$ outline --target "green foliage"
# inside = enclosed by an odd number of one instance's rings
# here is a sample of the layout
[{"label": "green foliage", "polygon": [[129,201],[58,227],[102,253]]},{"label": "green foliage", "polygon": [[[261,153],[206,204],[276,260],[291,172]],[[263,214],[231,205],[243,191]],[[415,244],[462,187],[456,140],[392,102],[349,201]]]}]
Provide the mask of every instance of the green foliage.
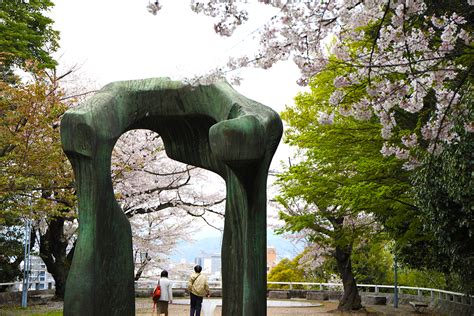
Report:
[{"label": "green foliage", "polygon": [[[459,138],[449,145],[440,142],[443,127],[437,132],[436,146],[445,148],[444,153],[432,155],[429,151],[435,152],[421,135],[422,129],[435,112],[441,111],[436,99],[436,91],[428,91],[423,100],[423,109],[415,113],[409,113],[398,108],[393,114],[397,123],[393,130],[391,141],[398,146],[401,137],[416,133],[420,144],[410,153],[422,158],[419,169],[410,172],[402,169],[400,160],[380,156],[379,152],[384,140],[379,136],[380,126],[375,118],[360,121],[335,113],[329,97],[335,91],[334,78],[354,72],[349,66],[330,57],[329,63],[310,83],[311,92],[298,94],[295,107],[287,107],[282,116],[289,126],[285,134],[287,143],[299,149],[297,163],[287,166],[287,171],[279,178],[283,193],[278,199],[285,209],[279,216],[286,222],[283,231],[306,231],[311,241],[332,246],[355,245],[353,256],[354,270],[358,280],[385,279],[391,277],[383,272],[382,264],[369,273],[364,264],[370,257],[371,243],[361,248],[359,241],[364,240],[369,224],[362,229],[339,229],[334,224],[336,219],[372,214],[396,242],[396,253],[405,265],[407,284],[416,280],[421,284],[446,284],[454,280],[461,280],[464,290],[474,292],[474,217],[473,192],[474,138],[472,132],[464,132],[464,126],[459,126],[458,132]],[[465,70],[445,86],[461,95],[460,105],[449,101],[447,113],[440,124],[468,124],[473,129],[474,114],[472,91],[474,57],[472,44],[457,42],[455,53],[447,57]],[[468,21],[466,30],[472,31],[472,10],[466,1],[441,2],[427,1],[428,14],[449,15],[454,12],[463,12]],[[341,114],[364,97],[367,82],[362,81],[339,89],[344,94]],[[357,61],[355,52],[365,48],[370,48],[378,35],[380,20],[364,27],[365,39],[345,43]],[[382,77],[372,76],[372,82],[388,79],[394,81],[407,78],[407,73],[386,71]],[[417,16],[404,24],[407,33],[421,27],[424,16]],[[441,44],[441,32],[438,32],[430,46],[437,47]],[[323,124],[330,119],[324,117],[323,112],[334,115],[332,124]],[[384,23],[388,24],[393,13],[389,11]],[[433,269],[444,272],[444,277],[434,273]],[[465,110],[453,115],[457,107]],[[409,94],[401,96],[400,103]]]},{"label": "green foliage", "polygon": [[[288,211],[298,198],[306,204],[299,212],[283,212],[279,214],[286,224],[283,230],[292,231],[311,230],[311,241],[334,243],[335,231],[327,228],[333,224],[335,218],[351,217],[356,218],[365,214],[376,214],[380,212],[398,212],[413,208],[408,173],[401,169],[401,162],[393,157],[383,157],[380,152],[384,141],[379,134],[380,126],[375,118],[362,121],[333,112],[333,108],[328,101],[334,89],[333,80],[344,70],[330,65],[326,69],[313,78],[310,84],[311,92],[299,94],[295,99],[295,106],[286,108],[281,116],[289,125],[285,133],[285,141],[299,149],[298,163],[289,165],[284,173],[279,176],[278,182],[281,187],[281,196],[277,199]],[[343,230],[337,238],[343,244],[350,244],[358,234],[363,234],[369,230],[370,222],[358,229],[354,226],[347,230]],[[347,86],[348,102],[359,100],[362,92],[355,87]],[[328,112],[335,116],[332,124],[319,123],[323,112]]]},{"label": "green foliage", "polygon": [[[270,271],[266,279],[270,282],[327,282],[328,280],[323,277],[323,275],[327,269],[323,268],[316,270],[310,270],[305,267],[301,260],[308,250],[306,248],[303,252],[292,259],[284,258],[274,267]],[[278,289],[288,289],[289,285],[269,284],[267,288]],[[302,286],[294,285],[293,286],[294,289],[302,288]]]},{"label": "green foliage", "polygon": [[59,32],[52,29],[53,20],[43,14],[55,4],[48,0],[33,0],[31,1],[0,1],[0,43],[0,56],[2,76],[2,80],[6,80],[12,75],[12,66],[18,66],[21,68],[27,68],[26,62],[34,62],[41,68],[52,68],[57,64],[50,55],[58,48]]},{"label": "green foliage", "polygon": [[[281,231],[305,232],[311,242],[332,247],[353,246],[352,257],[353,272],[357,283],[393,284],[393,265],[392,256],[384,241],[376,241],[372,233],[382,230],[389,232],[387,238],[395,238],[398,256],[407,264],[400,279],[402,285],[444,287],[447,282],[440,272],[433,272],[433,260],[440,260],[433,242],[433,235],[423,229],[425,222],[423,216],[415,203],[411,178],[413,172],[402,169],[403,161],[392,157],[383,157],[380,151],[384,142],[379,133],[380,126],[376,118],[361,120],[335,113],[328,100],[334,90],[333,81],[344,69],[332,67],[333,60],[324,71],[314,77],[310,85],[312,92],[299,94],[296,98],[295,106],[286,108],[281,117],[289,124],[285,134],[287,142],[299,149],[297,164],[290,164],[279,178],[282,193],[278,200],[286,209],[279,216],[286,222]],[[404,120],[398,119],[401,126],[398,132],[403,133],[405,128],[419,123],[425,118],[423,113],[418,117],[408,114]],[[334,259],[329,259],[319,270],[320,275],[336,275],[337,271]],[[357,101],[363,96],[357,87],[344,87],[348,103]],[[334,116],[332,124],[320,122],[324,111]],[[346,225],[334,225],[336,218],[352,219]],[[374,218],[384,226],[373,223]],[[339,206],[334,212],[334,205]]]},{"label": "green foliage", "polygon": [[[352,259],[353,273],[358,284],[369,284],[390,285],[394,285],[394,264],[392,251],[393,243],[381,238],[370,243],[361,243],[355,246],[353,250]],[[331,257],[326,258],[323,264],[317,267],[313,267],[305,261],[311,249],[307,247],[304,251],[293,259],[284,258],[272,269],[268,275],[268,281],[273,282],[313,282],[318,283],[341,282],[334,278],[338,273],[335,260]],[[398,272],[398,285],[403,286],[424,287],[428,288],[447,289],[448,285],[446,276],[442,273],[437,271],[425,269],[415,269],[399,263]],[[288,289],[288,285],[271,284],[267,287],[275,289]],[[293,288],[299,288],[294,285]]]},{"label": "green foliage", "polygon": [[[61,147],[59,128],[60,117],[69,106],[72,99],[63,100],[63,91],[59,87],[59,79],[65,76],[56,76],[56,63],[51,55],[58,47],[59,33],[53,29],[53,20],[44,14],[54,5],[50,0],[31,0],[29,1],[0,1],[0,71],[2,72],[0,80],[0,224],[6,233],[13,234],[16,225],[21,225],[21,218],[48,220],[59,217],[74,218],[75,198],[73,188],[72,171]],[[11,279],[18,275],[18,265],[22,256],[19,252],[21,239],[6,235],[0,244],[0,253],[5,255],[11,269],[0,267]],[[55,251],[53,258],[58,259],[58,251],[64,243],[63,235],[55,230],[57,240],[54,247]],[[13,72],[19,68],[29,73],[22,81]],[[55,267],[52,271],[54,275],[58,271]],[[59,283],[56,277],[57,288]]]},{"label": "green foliage", "polygon": [[[54,68],[56,64],[51,55],[58,47],[59,33],[52,28],[53,20],[44,15],[54,4],[48,0],[33,0],[31,1],[0,1],[0,68],[2,75],[0,82],[0,223],[5,223],[5,218],[12,216],[32,216],[32,210],[41,217],[47,214],[58,215],[57,210],[74,205],[74,198],[71,194],[72,174],[66,158],[62,151],[59,136],[59,118],[70,105],[61,100],[63,96],[54,70],[48,73],[43,68]],[[28,72],[32,78],[29,82],[20,82],[12,73],[16,66]]]},{"label": "green foliage", "polygon": [[[24,257],[23,248],[23,234],[21,228],[13,225],[10,221],[8,226],[0,225],[0,283],[4,283],[13,282],[22,276],[21,275],[20,264]],[[6,288],[1,286],[0,287],[0,292]]]},{"label": "green foliage", "polygon": [[[311,240],[318,243],[326,243],[336,237],[335,230],[327,230],[332,216],[344,216],[358,214],[372,214],[396,242],[399,259],[409,267],[432,271],[436,269],[450,275],[458,272],[465,291],[474,291],[474,251],[472,239],[474,235],[473,176],[473,133],[465,133],[463,128],[459,128],[460,139],[447,147],[440,156],[427,155],[420,168],[411,172],[401,169],[401,160],[381,156],[379,152],[384,141],[378,134],[380,127],[375,117],[364,121],[342,116],[334,111],[328,100],[335,89],[333,84],[335,77],[353,70],[331,58],[329,64],[310,84],[311,93],[298,94],[295,107],[287,108],[281,115],[290,125],[285,134],[287,142],[299,148],[299,162],[288,167],[288,171],[280,178],[284,194],[278,200],[288,209],[299,202],[293,199],[299,198],[308,204],[314,204],[319,208],[304,207],[304,211],[280,213],[286,224],[283,230],[300,231],[308,228],[311,232]],[[394,140],[413,131],[418,133],[435,108],[434,91],[430,91],[425,98],[425,110],[415,113],[396,112],[397,126],[394,130]],[[352,85],[343,88],[345,105],[350,106],[364,96],[361,89],[365,84],[360,82],[358,86]],[[349,244],[366,232],[343,230],[337,236],[339,245]],[[354,249],[354,271],[358,281],[371,279],[357,265],[357,255]],[[373,40],[371,30],[375,25],[368,25],[367,30],[367,42],[348,43],[353,46],[365,46]],[[473,104],[471,88],[462,88],[463,103]],[[456,61],[472,69],[472,54],[465,54]],[[320,124],[322,112],[332,113],[334,117],[333,124]],[[330,205],[340,205],[338,214],[325,212]],[[463,113],[473,120],[473,106]],[[426,145],[421,140],[420,155],[426,150]],[[452,82],[454,87],[460,83],[458,78]],[[472,72],[466,79],[472,82]],[[472,48],[462,47],[464,51]],[[388,276],[377,275],[383,279]]]},{"label": "green foliage", "polygon": [[[286,108],[281,116],[289,125],[285,133],[285,141],[299,149],[296,164],[290,164],[278,178],[281,194],[277,199],[286,209],[279,214],[285,223],[281,231],[304,232],[309,242],[320,245],[326,258],[332,256],[334,264],[327,263],[329,267],[337,267],[337,272],[344,285],[344,297],[347,298],[351,292],[356,293],[351,301],[346,303],[344,298],[340,302],[340,309],[360,309],[360,300],[355,283],[358,277],[366,281],[373,281],[384,278],[383,267],[374,263],[370,270],[366,260],[354,269],[351,263],[354,245],[359,245],[381,229],[373,220],[379,212],[402,212],[412,208],[408,174],[401,169],[401,162],[393,157],[383,157],[380,152],[384,141],[379,132],[381,127],[376,117],[366,116],[364,121],[344,115],[344,105],[341,112],[336,112],[330,103],[334,89],[334,81],[341,73],[351,70],[339,67],[337,60],[331,59],[327,68],[314,77],[310,84],[311,92],[298,95],[295,99],[295,106]],[[365,92],[356,85],[349,85],[342,89],[345,102],[351,103],[359,101]]]},{"label": "green foliage", "polygon": [[[446,289],[446,279],[443,273],[436,271],[424,269],[420,270],[403,267],[398,270],[398,284],[401,286],[405,286],[420,287],[442,289]],[[393,277],[393,272],[391,276]],[[393,284],[393,278],[392,282]]]},{"label": "green foliage", "polygon": [[424,230],[433,236],[434,247],[437,251],[434,255],[438,260],[434,261],[434,266],[439,269],[460,274],[461,289],[474,294],[474,163],[474,133],[460,133],[460,141],[447,146],[443,152],[437,157],[427,156],[414,176],[414,189],[419,207],[422,213],[424,221]]},{"label": "green foliage", "polygon": [[66,157],[62,151],[58,125],[60,117],[69,106],[61,100],[62,95],[56,83],[49,82],[45,73],[38,70],[33,83],[11,85],[0,80],[0,91],[2,95],[0,99],[0,152],[0,224],[4,223],[5,218],[26,216],[31,217],[41,217],[56,216],[63,213],[65,208],[70,209],[74,206],[75,200],[72,189],[72,171]]},{"label": "green foliage", "polygon": [[[394,285],[394,274],[393,243],[383,239],[378,241],[374,241],[370,244],[361,244],[355,247],[352,258],[353,268],[357,282],[363,284],[379,284]],[[412,268],[408,265],[401,264],[398,262],[398,285],[403,286],[422,287],[431,288],[446,289],[446,279],[443,273],[436,271],[423,268],[419,269]],[[413,258],[417,255],[412,254]]]},{"label": "green foliage", "polygon": [[392,256],[385,240],[380,242],[361,243],[354,248],[352,258],[352,262],[355,279],[361,284],[391,284],[390,274],[393,264]]},{"label": "green foliage", "polygon": [[[304,271],[298,266],[297,259],[290,260],[286,258],[284,258],[271,270],[267,277],[268,281],[273,282],[304,282]],[[276,284],[270,284],[269,288],[279,289],[284,288],[288,288],[288,286]]]}]

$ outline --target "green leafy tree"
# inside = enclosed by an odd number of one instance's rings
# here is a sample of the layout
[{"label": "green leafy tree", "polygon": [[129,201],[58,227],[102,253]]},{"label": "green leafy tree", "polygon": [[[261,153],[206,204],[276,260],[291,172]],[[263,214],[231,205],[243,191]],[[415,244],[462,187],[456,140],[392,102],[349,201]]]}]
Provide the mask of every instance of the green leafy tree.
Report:
[{"label": "green leafy tree", "polygon": [[[414,176],[414,188],[416,199],[422,214],[424,222],[424,231],[433,236],[432,243],[436,251],[433,255],[433,267],[445,272],[458,274],[459,289],[474,294],[474,162],[474,133],[464,133],[460,131],[460,141],[450,145],[437,157],[427,156]],[[456,282],[450,286],[456,287]]]},{"label": "green leafy tree", "polygon": [[[14,219],[9,219],[6,225],[0,224],[0,250],[1,248],[0,257],[0,283],[7,283],[15,281],[21,277],[20,263],[22,262],[24,257],[23,248],[23,231],[13,224]],[[0,286],[0,292],[4,291],[8,286]]]},{"label": "green leafy tree", "polygon": [[[352,268],[351,258],[354,247],[362,240],[370,240],[370,236],[379,230],[372,215],[382,211],[401,212],[415,208],[409,191],[410,187],[408,173],[402,170],[400,161],[392,157],[383,157],[380,153],[384,141],[378,132],[380,126],[376,118],[369,115],[363,121],[335,112],[330,104],[330,98],[334,91],[334,79],[343,71],[351,70],[330,66],[313,78],[310,84],[311,92],[298,95],[295,99],[295,106],[286,108],[282,115],[288,126],[285,135],[285,141],[299,149],[298,162],[289,165],[279,177],[281,196],[277,199],[286,209],[279,215],[285,222],[283,231],[304,231],[309,241],[321,245],[325,253],[335,259],[340,277],[344,285],[344,294],[339,305],[340,310],[359,309],[361,304]],[[346,102],[356,102],[361,98],[363,93],[358,91],[356,86],[346,86]],[[337,61],[333,60],[335,66]]]},{"label": "green leafy tree", "polygon": [[65,156],[62,151],[58,126],[60,117],[69,106],[61,100],[62,95],[55,83],[49,82],[48,76],[40,72],[35,74],[35,80],[29,83],[19,83],[14,86],[0,80],[0,90],[2,94],[0,101],[1,124],[0,129],[0,200],[2,217],[0,221],[9,216],[36,218],[56,216],[62,214],[64,206],[71,208],[74,204],[74,198],[72,194],[72,172]]},{"label": "green leafy tree", "polygon": [[[284,258],[272,269],[268,275],[268,281],[273,282],[329,282],[335,270],[333,261],[324,261],[321,265],[314,269],[314,263],[313,247],[307,247],[304,251],[292,259]],[[289,285],[271,284],[268,288],[284,289],[289,288]],[[303,288],[303,285],[293,285],[293,289]]]},{"label": "green leafy tree", "polygon": [[[11,222],[7,223],[6,218],[16,218],[15,223],[20,224],[22,218],[34,219],[35,230],[40,236],[40,255],[55,279],[57,296],[62,298],[69,264],[66,255],[66,249],[69,245],[63,231],[64,222],[74,218],[75,199],[72,184],[72,172],[65,156],[62,152],[59,135],[59,118],[69,106],[71,99],[65,100],[63,92],[59,87],[59,82],[63,76],[56,76],[56,62],[52,56],[58,47],[59,32],[53,29],[53,20],[45,15],[54,5],[50,0],[35,0],[33,1],[0,1],[0,68],[2,75],[0,82],[0,171],[0,222],[10,231],[15,229]],[[29,74],[32,79],[28,82],[22,81],[13,73],[16,68],[21,69]],[[37,242],[33,237],[32,242]]]},{"label": "green leafy tree", "polygon": [[[40,236],[39,253],[55,280],[56,295],[61,298],[64,294],[64,287],[73,251],[67,256],[68,241],[63,231],[65,221],[75,219],[75,197],[73,187],[72,171],[66,157],[62,151],[59,132],[59,118],[69,106],[68,101],[63,101],[63,95],[53,72],[47,73],[38,69],[34,74],[32,81],[25,83],[18,82],[14,85],[0,80],[0,89],[2,96],[0,103],[1,120],[0,133],[0,224],[10,225],[5,219],[14,218],[17,225],[24,218],[32,219],[35,223],[34,229]],[[32,238],[33,247],[36,239]]]},{"label": "green leafy tree", "polygon": [[[276,266],[272,268],[269,273],[267,279],[271,282],[309,282],[305,278],[305,274],[303,269],[299,266],[298,261],[301,256],[300,255],[291,260],[287,258],[282,259]],[[271,284],[268,288],[288,288],[288,285]]]},{"label": "green leafy tree", "polygon": [[[402,286],[423,287],[427,288],[446,289],[447,287],[446,277],[444,273],[437,271],[425,269],[413,269],[405,266],[401,266],[398,272],[398,284]],[[393,273],[392,275],[392,284],[393,282]]]},{"label": "green leafy tree", "polygon": [[[389,1],[385,6],[385,12],[381,19],[373,21],[355,31],[365,33],[337,44],[338,57],[347,56],[354,63],[342,62],[331,57],[322,72],[334,71],[335,75],[325,77],[332,95],[327,96],[325,89],[316,92],[312,89],[314,94],[325,94],[324,99],[329,101],[322,107],[323,101],[314,101],[314,108],[318,115],[296,111],[292,116],[302,115],[301,120],[319,127],[321,123],[338,124],[335,108],[339,110],[338,114],[349,115],[364,122],[378,122],[386,143],[378,149],[385,155],[391,155],[403,160],[409,159],[405,167],[415,169],[409,172],[398,167],[392,168],[388,160],[377,166],[371,162],[366,165],[374,170],[391,170],[400,175],[390,175],[385,179],[395,179],[391,188],[402,188],[402,195],[387,191],[379,195],[382,191],[374,189],[379,183],[362,181],[359,186],[348,185],[333,177],[334,183],[321,185],[329,192],[325,197],[335,193],[343,201],[338,201],[341,211],[345,205],[351,210],[367,208],[396,241],[396,250],[405,264],[422,269],[437,269],[449,274],[453,272],[462,274],[461,280],[465,285],[472,284],[472,234],[472,164],[465,163],[472,160],[473,109],[472,104],[472,42],[453,39],[453,54],[449,56],[453,63],[452,69],[461,70],[436,89],[422,84],[424,92],[417,95],[418,86],[410,87],[398,85],[402,82],[416,82],[420,78],[427,79],[426,74],[411,63],[415,56],[405,42],[404,50],[396,51],[387,45],[393,58],[401,53],[408,59],[409,71],[372,66],[372,56],[378,54],[380,47],[374,44],[384,35],[381,30],[395,21],[399,12],[392,12]],[[404,36],[419,29],[427,35],[431,29],[433,36],[427,43],[431,48],[446,44],[446,35],[422,25],[421,17],[416,15],[402,22]],[[455,12],[470,12],[465,1],[439,5],[427,0],[427,12],[439,17],[456,16]],[[339,158],[328,151],[324,154],[328,161],[318,161],[314,172],[321,172],[326,162],[332,168],[339,164]],[[357,67],[361,50],[369,53],[369,68]],[[371,196],[379,196],[381,201],[392,200],[391,204],[372,209]],[[348,177],[358,180],[356,174],[367,176],[360,168],[355,172],[347,160]],[[302,137],[298,146],[305,149],[304,154],[308,157],[313,154]],[[355,140],[347,154],[351,155],[361,147]],[[334,142],[332,149],[337,152],[341,146],[341,140]],[[418,104],[419,111],[408,105],[414,101]],[[306,190],[314,190],[309,177]],[[444,90],[454,91],[449,96],[442,97]],[[440,20],[433,17],[432,24],[436,26]],[[395,83],[395,89],[386,89],[387,85]],[[301,172],[305,163],[298,163]],[[335,138],[334,134],[326,133],[328,137]],[[472,20],[472,14],[467,14],[468,19]],[[315,138],[308,132],[308,139]],[[371,117],[375,112],[377,119]],[[362,72],[365,76],[356,76]],[[295,185],[293,191],[299,190]]]},{"label": "green leafy tree", "polygon": [[361,242],[355,247],[352,258],[353,264],[354,274],[357,281],[362,284],[393,284],[393,275],[392,271],[393,263],[393,256],[387,244],[387,240],[370,240],[372,241]]},{"label": "green leafy tree", "polygon": [[[2,173],[0,180],[0,200],[2,212],[21,214],[31,208],[25,206],[34,195],[41,195],[39,202],[46,204],[51,198],[53,189],[62,185],[62,183],[54,183],[57,177],[61,178],[66,169],[59,167],[64,160],[60,145],[57,129],[60,115],[66,110],[67,104],[61,100],[63,95],[58,87],[59,80],[55,71],[45,72],[44,68],[54,69],[56,63],[51,55],[58,47],[59,33],[52,28],[54,21],[44,14],[54,5],[50,0],[36,0],[34,1],[0,1],[0,69],[2,73],[0,80],[0,166]],[[33,79],[28,82],[21,82],[13,73],[15,67],[29,73]],[[54,200],[60,200],[62,191],[58,190],[54,196]],[[46,208],[36,204],[39,209]],[[45,189],[51,192],[46,193]]]},{"label": "green leafy tree", "polygon": [[41,68],[54,68],[56,63],[50,54],[58,49],[59,32],[53,29],[53,20],[43,14],[47,11],[55,4],[48,0],[35,0],[33,1],[0,1],[0,69],[2,73],[2,80],[10,82],[13,78],[13,67],[17,66],[23,69],[27,68],[27,64],[32,62],[36,63]]}]

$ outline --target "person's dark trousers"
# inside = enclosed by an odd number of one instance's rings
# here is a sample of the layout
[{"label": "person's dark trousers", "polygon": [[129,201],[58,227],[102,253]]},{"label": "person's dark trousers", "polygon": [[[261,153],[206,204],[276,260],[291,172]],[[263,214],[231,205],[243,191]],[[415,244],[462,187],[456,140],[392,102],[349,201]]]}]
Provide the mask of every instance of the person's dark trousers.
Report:
[{"label": "person's dark trousers", "polygon": [[190,310],[190,316],[200,316],[203,298],[192,293],[190,293],[190,297],[191,303],[190,302],[191,307]]}]

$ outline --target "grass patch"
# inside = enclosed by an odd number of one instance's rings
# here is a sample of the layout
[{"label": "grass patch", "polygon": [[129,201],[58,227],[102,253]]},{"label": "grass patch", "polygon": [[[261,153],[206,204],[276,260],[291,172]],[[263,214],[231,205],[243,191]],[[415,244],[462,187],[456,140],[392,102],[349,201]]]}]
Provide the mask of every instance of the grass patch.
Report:
[{"label": "grass patch", "polygon": [[39,310],[34,308],[28,307],[29,308],[15,307],[4,307],[0,308],[0,316],[15,316],[19,315],[38,316],[63,316],[63,311],[61,310]]}]

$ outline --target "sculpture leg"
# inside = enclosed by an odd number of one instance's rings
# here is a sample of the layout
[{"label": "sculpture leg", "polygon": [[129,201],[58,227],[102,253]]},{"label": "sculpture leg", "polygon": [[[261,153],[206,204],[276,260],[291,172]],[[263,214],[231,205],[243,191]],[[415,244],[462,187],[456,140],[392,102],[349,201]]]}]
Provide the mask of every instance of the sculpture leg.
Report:
[{"label": "sculpture leg", "polygon": [[251,316],[259,316],[266,315],[266,187],[266,176],[261,178],[247,168],[242,168],[241,172],[231,173],[227,179],[227,194],[226,213],[222,251],[223,310],[221,315],[232,316],[242,315]]},{"label": "sculpture leg", "polygon": [[80,209],[79,220],[79,234],[72,264],[66,286],[64,306],[64,315],[135,315],[135,309],[132,242],[130,225],[114,198],[110,174],[110,159],[96,160],[76,155],[72,161],[76,176]]}]

